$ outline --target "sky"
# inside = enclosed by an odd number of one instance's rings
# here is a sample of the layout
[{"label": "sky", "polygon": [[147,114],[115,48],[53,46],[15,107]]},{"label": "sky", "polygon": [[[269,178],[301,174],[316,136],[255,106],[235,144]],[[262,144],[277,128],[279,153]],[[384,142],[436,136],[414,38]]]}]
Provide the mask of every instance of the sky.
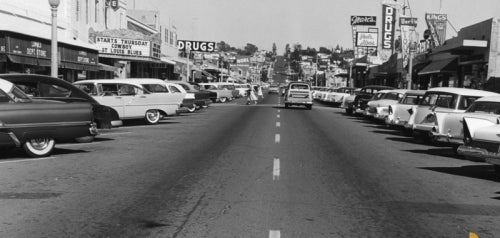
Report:
[{"label": "sky", "polygon": [[[354,15],[369,16],[376,16],[379,29],[381,28],[382,12],[382,1],[394,2],[394,0],[127,0],[129,9],[152,10],[159,10],[161,19],[171,18],[178,30],[178,40],[189,40],[212,41],[218,42],[224,41],[232,46],[242,48],[248,43],[252,43],[260,49],[271,50],[273,43],[277,45],[278,53],[282,53],[287,43],[291,46],[298,43],[304,48],[309,47],[317,49],[321,46],[332,48],[338,45],[345,48],[353,48],[352,31],[350,24],[350,16]],[[424,17],[426,13],[443,13],[448,14],[449,23],[447,27],[447,38],[456,35],[453,27],[457,30],[493,17],[500,18],[500,5],[498,0],[398,0],[399,3],[409,3],[412,16],[418,18],[417,32],[421,35],[426,27]]]}]

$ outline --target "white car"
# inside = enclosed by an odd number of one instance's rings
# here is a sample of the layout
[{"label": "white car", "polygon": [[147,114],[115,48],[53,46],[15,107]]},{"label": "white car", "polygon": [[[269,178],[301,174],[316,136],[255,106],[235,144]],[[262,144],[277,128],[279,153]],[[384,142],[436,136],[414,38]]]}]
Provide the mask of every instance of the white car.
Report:
[{"label": "white car", "polygon": [[398,102],[404,95],[408,90],[402,89],[397,89],[393,90],[383,90],[377,93],[380,97],[375,100],[369,101],[365,110],[366,114],[380,120],[384,120],[388,117],[389,113],[389,106],[394,104]]},{"label": "white car", "polygon": [[312,95],[313,99],[318,100],[323,96],[321,95],[329,89],[326,87],[312,87]]},{"label": "white car", "polygon": [[[443,120],[443,117],[452,113],[463,113],[476,99],[486,96],[494,96],[499,95],[496,93],[480,90],[460,88],[441,87],[429,89],[426,93],[420,105],[416,108],[413,129],[417,136],[439,136],[434,133],[444,133],[439,127]],[[444,131],[445,135],[447,135],[447,131]]]},{"label": "white car", "polygon": [[239,97],[243,97],[247,96],[247,92],[250,88],[250,84],[240,84],[236,83],[234,84],[236,91],[237,89],[239,93]]},{"label": "white car", "polygon": [[386,124],[392,126],[407,127],[412,126],[412,122],[410,118],[414,109],[413,110],[414,105],[416,107],[422,98],[426,91],[424,90],[409,90],[404,94],[403,98],[396,103],[389,106],[388,111],[388,115],[385,120]]},{"label": "white car", "polygon": [[471,113],[464,114],[462,121],[464,141],[464,145],[459,146],[457,151],[457,153],[476,160],[483,160],[494,165],[496,172],[500,173],[500,138],[499,134],[500,130],[500,96],[494,96],[492,97],[485,97],[477,100],[467,111]]},{"label": "white car", "polygon": [[75,82],[74,85],[87,92],[101,104],[109,106],[115,109],[122,120],[144,118],[147,124],[157,124],[162,117],[167,116],[176,115],[184,96],[183,94],[165,93],[166,94],[152,93],[139,83],[133,82],[129,79],[96,79],[94,80],[86,80]]},{"label": "white car", "polygon": [[354,94],[355,88],[343,87],[342,87],[330,92],[326,93],[323,101],[327,103],[337,104],[339,105],[343,102],[344,98]]}]

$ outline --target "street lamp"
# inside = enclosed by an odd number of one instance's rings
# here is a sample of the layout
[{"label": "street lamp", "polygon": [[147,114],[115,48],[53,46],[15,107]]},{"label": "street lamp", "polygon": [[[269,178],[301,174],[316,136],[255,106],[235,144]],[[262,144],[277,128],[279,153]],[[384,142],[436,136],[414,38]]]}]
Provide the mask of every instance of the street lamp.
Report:
[{"label": "street lamp", "polygon": [[52,21],[51,50],[51,76],[54,77],[58,77],[58,66],[57,62],[58,62],[57,41],[57,9],[59,5],[60,1],[58,0],[48,0],[49,4],[51,8]]},{"label": "street lamp", "polygon": [[344,59],[348,62],[349,66],[349,78],[347,83],[348,83],[347,87],[354,87],[353,84],[354,83],[352,79],[352,70],[354,58],[346,58],[348,59]]}]

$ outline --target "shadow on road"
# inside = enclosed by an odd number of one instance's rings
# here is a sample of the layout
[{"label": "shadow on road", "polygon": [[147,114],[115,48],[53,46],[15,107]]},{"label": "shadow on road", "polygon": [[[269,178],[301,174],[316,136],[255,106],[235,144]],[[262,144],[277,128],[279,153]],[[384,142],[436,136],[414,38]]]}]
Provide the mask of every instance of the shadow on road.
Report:
[{"label": "shadow on road", "polygon": [[403,150],[403,151],[415,153],[420,154],[425,154],[429,155],[445,157],[463,160],[467,160],[464,157],[457,155],[455,151],[450,147],[444,147],[442,148],[436,148],[426,149],[418,150],[420,149],[408,150]]},{"label": "shadow on road", "polygon": [[[12,148],[4,151],[5,153],[0,154],[0,160],[3,159],[34,159],[30,157],[29,157],[22,148]],[[77,149],[75,149],[57,148],[57,144],[55,149],[54,147],[51,155],[49,156],[60,155],[70,154],[83,153],[88,153],[89,151]]]},{"label": "shadow on road", "polygon": [[392,130],[389,128],[375,127],[373,128],[380,129],[388,129],[386,130],[375,130],[371,131],[371,132],[379,134],[391,135],[396,136],[408,137],[412,137],[412,136],[407,134],[402,131],[398,130]]},{"label": "shadow on road", "polygon": [[489,165],[467,165],[469,166],[453,167],[421,167],[418,169],[422,169],[429,170],[449,174],[456,175],[473,178],[488,180],[496,182],[500,182],[500,177],[494,170],[493,166]]}]

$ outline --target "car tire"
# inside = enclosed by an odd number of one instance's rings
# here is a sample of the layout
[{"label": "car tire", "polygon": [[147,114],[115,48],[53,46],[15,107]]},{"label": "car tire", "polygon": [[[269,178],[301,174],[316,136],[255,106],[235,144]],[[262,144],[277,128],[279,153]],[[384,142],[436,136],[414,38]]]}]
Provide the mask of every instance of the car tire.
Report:
[{"label": "car tire", "polygon": [[312,105],[306,105],[306,107],[308,110],[312,110]]},{"label": "car tire", "polygon": [[347,108],[345,109],[347,114],[350,115],[354,114],[353,113],[353,109],[351,108]]},{"label": "car tire", "polygon": [[161,117],[161,115],[159,111],[155,109],[151,109],[147,111],[145,115],[145,120],[147,124],[154,124],[158,123]]},{"label": "car tire", "polygon": [[493,165],[495,173],[499,174],[500,176],[500,165]]},{"label": "car tire", "polygon": [[187,109],[189,113],[192,113],[196,111],[196,106],[194,105],[190,108],[188,107]]},{"label": "car tire", "polygon": [[289,108],[289,104],[285,103],[285,109],[288,109]]},{"label": "car tire", "polygon": [[78,143],[89,143],[93,141],[94,141],[95,137],[96,136],[87,136],[83,137],[75,138],[75,141]]},{"label": "car tire", "polygon": [[222,97],[218,100],[222,103],[224,103],[228,100],[227,99],[226,97]]},{"label": "car tire", "polygon": [[55,140],[51,138],[35,138],[37,139],[32,139],[28,141],[23,144],[23,147],[27,154],[31,157],[44,157],[50,155],[55,146]]}]

